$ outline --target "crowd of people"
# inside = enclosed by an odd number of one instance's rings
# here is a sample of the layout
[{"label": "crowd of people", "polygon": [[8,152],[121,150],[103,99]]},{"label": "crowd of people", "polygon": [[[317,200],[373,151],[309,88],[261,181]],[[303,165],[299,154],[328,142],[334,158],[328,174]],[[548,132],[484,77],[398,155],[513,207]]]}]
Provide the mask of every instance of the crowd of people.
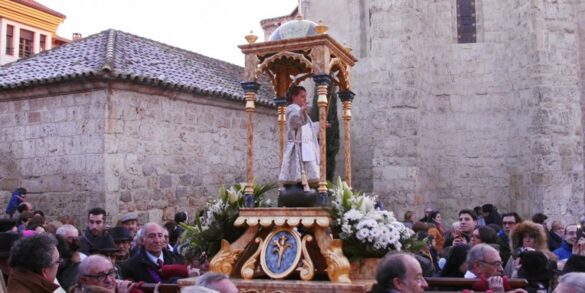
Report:
[{"label": "crowd of people", "polygon": [[7,217],[0,219],[0,270],[2,274],[0,281],[0,293],[31,293],[68,292],[79,293],[88,292],[139,293],[144,283],[174,283],[180,278],[197,276],[197,286],[186,288],[184,292],[212,292],[233,293],[238,291],[233,282],[225,275],[207,272],[208,265],[204,263],[197,267],[189,265],[179,252],[178,238],[182,231],[179,223],[187,222],[187,214],[183,212],[176,213],[174,220],[161,225],[157,223],[151,222],[140,225],[137,213],[129,213],[120,217],[115,227],[107,227],[107,212],[102,208],[97,207],[88,210],[86,229],[80,232],[71,217],[64,216],[58,220],[47,221],[42,211],[33,209],[33,205],[26,201],[26,189],[20,188],[14,192],[6,211]]},{"label": "crowd of people", "polygon": [[[482,291],[491,290],[495,292],[514,292],[509,284],[509,280],[518,278],[527,280],[528,285],[519,292],[572,292],[585,293],[585,236],[580,228],[585,224],[585,216],[565,225],[559,221],[554,221],[548,226],[548,217],[542,213],[537,213],[530,219],[522,219],[516,212],[499,213],[497,208],[490,203],[479,207],[461,210],[458,215],[458,220],[449,227],[444,227],[440,211],[426,207],[424,216],[417,221],[414,212],[410,211],[404,214],[404,224],[414,230],[419,240],[424,240],[426,245],[422,250],[410,256],[417,260],[420,267],[421,276],[426,277],[461,278],[477,280],[472,289]],[[378,273],[378,286],[386,280],[385,287],[373,292],[421,292],[429,285],[421,277],[418,282],[412,282],[412,290],[404,291],[399,290],[400,282],[389,283],[388,276],[394,276],[382,273],[390,270],[381,264]],[[386,266],[406,258],[403,253],[395,257],[387,257]],[[563,282],[570,285],[563,286]]]},{"label": "crowd of people", "polygon": [[[108,213],[101,207],[92,208],[87,213],[86,228],[81,232],[71,217],[65,216],[49,222],[42,212],[26,201],[26,190],[20,187],[14,193],[6,209],[6,217],[0,220],[0,293],[97,292],[138,293],[144,284],[173,283],[182,278],[198,275],[196,290],[184,292],[216,292],[231,293],[239,291],[228,276],[208,272],[208,263],[202,261],[193,266],[187,263],[181,254],[177,241],[182,232],[181,223],[188,223],[187,213],[178,212],[173,220],[162,225],[152,222],[141,224],[136,213],[123,214],[113,228],[106,227]],[[585,222],[585,217],[567,225],[554,220],[549,227],[546,215],[540,213],[525,221],[515,211],[501,214],[493,204],[487,204],[473,209],[464,209],[459,212],[457,221],[449,227],[444,227],[441,212],[428,207],[423,217],[417,221],[415,212],[405,212],[404,224],[415,231],[417,238],[426,244],[419,252],[390,252],[380,263],[372,292],[422,292],[429,286],[425,277],[475,279],[472,289],[476,291],[509,292],[550,292],[585,293],[585,239],[580,228]],[[522,289],[513,290],[508,281],[515,278],[527,279],[528,285]]]}]

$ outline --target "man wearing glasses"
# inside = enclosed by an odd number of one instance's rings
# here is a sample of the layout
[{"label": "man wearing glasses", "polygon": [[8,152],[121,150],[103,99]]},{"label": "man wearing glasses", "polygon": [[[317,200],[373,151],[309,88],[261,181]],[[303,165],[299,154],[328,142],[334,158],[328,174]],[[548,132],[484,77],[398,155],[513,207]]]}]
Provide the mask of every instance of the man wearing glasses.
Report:
[{"label": "man wearing glasses", "polygon": [[79,282],[73,292],[84,292],[83,290],[88,286],[94,286],[107,289],[117,293],[126,293],[135,287],[140,288],[140,283],[132,283],[131,281],[117,280],[116,277],[117,273],[111,261],[107,258],[101,255],[92,255],[81,261],[79,268]]},{"label": "man wearing glasses", "polygon": [[502,229],[498,233],[498,238],[497,243],[500,248],[500,256],[503,261],[507,262],[511,255],[510,240],[510,233],[518,223],[522,222],[522,220],[518,214],[514,212],[509,213],[502,214]]},{"label": "man wearing glasses", "polygon": [[57,242],[55,238],[47,234],[42,234],[17,241],[11,249],[10,254],[10,260],[9,264],[12,268],[9,277],[7,291],[13,293],[49,293],[54,291],[60,287],[54,283],[55,281],[59,265],[62,261],[56,246]]},{"label": "man wearing glasses", "polygon": [[503,264],[498,251],[494,248],[486,244],[478,244],[469,251],[467,258],[467,265],[468,271],[465,273],[464,278],[479,278],[483,276],[487,278],[494,276],[500,276],[504,273]]}]

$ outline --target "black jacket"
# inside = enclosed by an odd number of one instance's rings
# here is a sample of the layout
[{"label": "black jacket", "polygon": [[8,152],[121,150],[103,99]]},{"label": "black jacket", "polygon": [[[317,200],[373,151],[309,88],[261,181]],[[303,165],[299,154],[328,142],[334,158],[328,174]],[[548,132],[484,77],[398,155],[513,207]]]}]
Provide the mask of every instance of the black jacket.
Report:
[{"label": "black jacket", "polygon": [[[158,272],[159,268],[157,264],[153,263],[148,257],[145,252],[144,248],[122,265],[121,277],[127,280],[131,280],[135,282],[143,281],[147,283],[158,283],[151,277],[150,271]],[[183,259],[169,251],[163,249],[163,257],[165,261],[164,264],[183,264]],[[161,280],[163,283],[169,280]]]},{"label": "black jacket", "polygon": [[560,247],[563,241],[563,238],[559,236],[551,230],[551,231],[548,232],[548,247],[550,251],[553,251]]},{"label": "black jacket", "polygon": [[93,244],[96,239],[101,237],[105,234],[103,232],[102,235],[98,236],[93,236],[90,231],[89,229],[86,229],[84,233],[82,235],[79,240],[79,246],[80,244],[79,251],[82,253],[89,256],[94,244]]}]

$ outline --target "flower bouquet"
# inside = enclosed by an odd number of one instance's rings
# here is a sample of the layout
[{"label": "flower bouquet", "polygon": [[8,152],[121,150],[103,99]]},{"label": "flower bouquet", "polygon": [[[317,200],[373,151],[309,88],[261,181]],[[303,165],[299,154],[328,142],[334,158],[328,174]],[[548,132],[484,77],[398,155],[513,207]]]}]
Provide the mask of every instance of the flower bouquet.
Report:
[{"label": "flower bouquet", "polygon": [[[195,219],[195,223],[191,225],[180,224],[185,230],[180,239],[183,253],[188,261],[202,256],[211,258],[219,251],[222,238],[231,243],[239,238],[244,232],[246,228],[238,227],[234,227],[233,223],[239,215],[240,208],[244,207],[244,193],[245,183],[239,183],[227,188],[221,186],[219,192],[219,200],[210,200],[200,215]],[[270,200],[264,198],[265,193],[276,188],[276,184],[271,183],[262,185],[254,183],[254,207],[270,207]]]},{"label": "flower bouquet", "polygon": [[343,250],[345,255],[351,259],[378,257],[382,257],[391,250],[399,250],[416,251],[421,249],[423,244],[415,239],[413,231],[405,226],[394,217],[393,213],[382,209],[375,195],[367,195],[363,193],[353,192],[339,177],[336,185],[330,183],[329,188],[332,194],[332,213],[334,218],[333,233],[343,241]]}]

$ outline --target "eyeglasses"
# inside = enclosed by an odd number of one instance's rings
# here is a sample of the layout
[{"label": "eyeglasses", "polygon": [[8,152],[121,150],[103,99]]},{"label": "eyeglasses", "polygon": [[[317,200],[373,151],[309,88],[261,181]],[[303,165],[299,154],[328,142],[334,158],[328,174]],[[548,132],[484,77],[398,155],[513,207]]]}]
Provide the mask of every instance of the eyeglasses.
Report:
[{"label": "eyeglasses", "polygon": [[84,277],[93,278],[99,281],[99,282],[103,282],[108,278],[115,278],[117,273],[115,269],[105,273],[99,273],[95,275],[83,275]]},{"label": "eyeglasses", "polygon": [[488,262],[484,261],[479,261],[481,262],[492,266],[499,267],[503,266],[503,262],[501,261]]},{"label": "eyeglasses", "polygon": [[63,263],[64,261],[64,259],[60,258],[59,259],[53,262],[52,265],[59,265]]},{"label": "eyeglasses", "polygon": [[517,223],[515,222],[509,221],[505,221],[501,223],[504,225],[514,225]]}]

